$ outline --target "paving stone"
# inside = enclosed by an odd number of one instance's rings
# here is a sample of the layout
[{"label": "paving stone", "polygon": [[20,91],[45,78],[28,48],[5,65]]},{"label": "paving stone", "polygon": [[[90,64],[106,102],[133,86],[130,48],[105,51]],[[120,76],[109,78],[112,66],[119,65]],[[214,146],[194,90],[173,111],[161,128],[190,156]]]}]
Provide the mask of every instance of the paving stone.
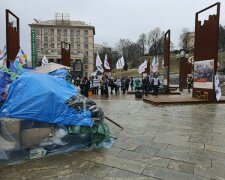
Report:
[{"label": "paving stone", "polygon": [[182,172],[192,174],[194,173],[194,169],[195,165],[190,163],[183,162],[181,161],[171,160],[168,166],[168,170],[169,169]]},{"label": "paving stone", "polygon": [[117,153],[117,157],[125,159],[128,159],[134,161],[146,163],[150,162],[151,158],[153,157],[152,155],[148,155],[140,153],[130,151],[126,151],[124,150],[118,154]]},{"label": "paving stone", "polygon": [[149,162],[149,164],[150,164],[162,167],[168,167],[169,163],[171,160],[172,159],[161,158],[163,157],[152,157]]},{"label": "paving stone", "polygon": [[90,161],[101,164],[108,166],[117,168],[129,171],[140,174],[144,170],[147,165],[147,164],[139,162],[137,162],[130,160],[125,159],[112,156],[109,155],[103,156],[101,154],[95,153],[90,153],[83,157],[83,158],[88,161]]},{"label": "paving stone", "polygon": [[131,172],[118,169],[114,169],[106,175],[103,179],[104,180],[127,180],[125,179],[130,180],[155,180],[155,178],[153,178],[149,177],[134,173]]},{"label": "paving stone", "polygon": [[190,174],[174,171],[169,169],[156,166],[148,166],[143,172],[142,174],[145,175],[147,175],[151,177],[168,180],[199,180],[205,180],[205,178],[198,176]]},{"label": "paving stone", "polygon": [[154,156],[159,150],[158,148],[154,148],[140,145],[135,149],[135,152],[142,153],[143,154],[150,155]]},{"label": "paving stone", "polygon": [[116,140],[114,145],[113,146],[114,148],[118,148],[121,149],[133,151],[134,150],[138,147],[138,144],[136,144],[128,142],[122,142],[118,140]]},{"label": "paving stone", "polygon": [[91,176],[83,174],[77,172],[77,173],[71,175],[61,176],[57,177],[58,180],[98,180],[100,179],[92,176]]},{"label": "paving stone", "polygon": [[195,167],[194,174],[202,176],[207,178],[220,179],[218,180],[222,179],[225,179],[225,173],[224,168],[208,168],[197,165]]},{"label": "paving stone", "polygon": [[91,162],[88,162],[82,166],[78,169],[79,173],[80,173],[96,177],[98,178],[102,178],[114,168],[107,166],[104,165]]},{"label": "paving stone", "polygon": [[223,153],[225,153],[225,147],[217,146],[210,145],[206,144],[205,146],[205,150],[209,151],[213,151]]}]

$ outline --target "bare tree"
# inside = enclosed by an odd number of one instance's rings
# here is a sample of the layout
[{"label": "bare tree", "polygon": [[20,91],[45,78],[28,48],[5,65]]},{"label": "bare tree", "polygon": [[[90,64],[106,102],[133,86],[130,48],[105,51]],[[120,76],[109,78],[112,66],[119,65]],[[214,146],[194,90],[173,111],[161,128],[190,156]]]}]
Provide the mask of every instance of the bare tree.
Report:
[{"label": "bare tree", "polygon": [[179,44],[180,48],[187,50],[191,48],[192,48],[194,47],[189,47],[190,37],[191,39],[190,34],[190,30],[187,28],[183,28],[181,33],[180,36],[180,40]]},{"label": "bare tree", "polygon": [[156,29],[151,30],[148,34],[148,38],[147,42],[148,46],[148,51],[150,55],[155,56],[155,55],[162,54],[163,50],[163,44],[164,36],[164,32],[161,31],[159,27],[154,28]]},{"label": "bare tree", "polygon": [[141,48],[142,55],[144,55],[146,51],[147,41],[147,35],[143,33],[139,36],[139,40],[138,38],[137,43]]}]

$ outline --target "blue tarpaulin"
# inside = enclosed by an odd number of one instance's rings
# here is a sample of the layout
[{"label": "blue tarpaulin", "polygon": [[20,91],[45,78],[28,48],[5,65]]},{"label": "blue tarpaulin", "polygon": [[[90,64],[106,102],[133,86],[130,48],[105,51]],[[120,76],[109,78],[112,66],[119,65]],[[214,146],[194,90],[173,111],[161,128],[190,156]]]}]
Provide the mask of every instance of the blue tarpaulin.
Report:
[{"label": "blue tarpaulin", "polygon": [[62,78],[66,79],[66,78],[68,74],[68,70],[64,69],[58,69],[54,71],[49,73],[49,74],[53,76]]},{"label": "blue tarpaulin", "polygon": [[0,113],[0,117],[8,117],[25,119],[45,122],[49,123],[53,123],[67,125],[71,125],[92,126],[92,122],[91,113],[89,110],[84,110],[79,112],[75,109],[65,104],[65,101],[77,94],[78,94],[78,90],[63,79],[59,78],[46,74],[26,74],[19,76],[19,78],[13,81],[10,87],[8,96],[6,101],[1,108]]}]

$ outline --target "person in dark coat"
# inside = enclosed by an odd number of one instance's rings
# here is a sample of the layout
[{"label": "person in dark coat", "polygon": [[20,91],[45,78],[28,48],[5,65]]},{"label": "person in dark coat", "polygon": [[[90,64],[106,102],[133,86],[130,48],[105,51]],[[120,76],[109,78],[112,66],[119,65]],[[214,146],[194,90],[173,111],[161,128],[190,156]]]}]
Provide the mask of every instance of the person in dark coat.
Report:
[{"label": "person in dark coat", "polygon": [[146,97],[149,89],[150,83],[150,82],[147,76],[145,76],[142,83],[143,85],[143,92],[145,95]]},{"label": "person in dark coat", "polygon": [[84,79],[84,96],[88,98],[88,92],[90,88],[90,81],[86,76]]}]

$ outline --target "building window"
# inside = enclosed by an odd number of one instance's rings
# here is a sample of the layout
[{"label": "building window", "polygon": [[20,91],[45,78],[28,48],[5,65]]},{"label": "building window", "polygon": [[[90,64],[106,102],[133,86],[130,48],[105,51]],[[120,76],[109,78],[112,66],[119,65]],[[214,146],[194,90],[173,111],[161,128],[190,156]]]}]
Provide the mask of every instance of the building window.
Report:
[{"label": "building window", "polygon": [[77,49],[80,49],[80,44],[78,42],[77,47]]},{"label": "building window", "polygon": [[84,44],[84,48],[87,49],[88,49],[88,44]]},{"label": "building window", "polygon": [[64,42],[67,42],[67,37],[64,37]]},{"label": "building window", "polygon": [[87,70],[88,70],[88,65],[84,65],[84,69]]},{"label": "building window", "polygon": [[46,36],[49,32],[49,29],[45,28],[44,29],[44,33]]},{"label": "building window", "polygon": [[61,43],[57,43],[57,48],[61,48]]},{"label": "building window", "polygon": [[61,35],[61,30],[59,29],[57,29],[57,35]]},{"label": "building window", "polygon": [[54,36],[51,36],[50,40],[52,41],[50,42],[54,42]]},{"label": "building window", "polygon": [[70,36],[74,36],[74,30],[72,28],[70,31]]},{"label": "building window", "polygon": [[37,35],[40,35],[40,29],[38,27],[36,30]]},{"label": "building window", "polygon": [[51,48],[54,48],[54,43],[51,43]]},{"label": "building window", "polygon": [[80,36],[80,30],[75,31],[77,32],[77,36]]},{"label": "building window", "polygon": [[52,36],[53,34],[54,36],[54,29],[52,29],[50,31]]},{"label": "building window", "polygon": [[70,37],[70,42],[74,42],[74,38],[72,37]]},{"label": "building window", "polygon": [[88,57],[88,51],[85,51],[84,55],[87,57]]},{"label": "building window", "polygon": [[74,48],[74,44],[71,44],[71,48]]},{"label": "building window", "polygon": [[45,42],[44,44],[44,48],[48,48],[48,43]]},{"label": "building window", "polygon": [[39,49],[40,48],[40,44],[38,43],[36,43],[36,49]]},{"label": "building window", "polygon": [[84,36],[85,34],[87,37],[88,33],[88,30],[85,30],[84,32]]},{"label": "building window", "polygon": [[45,50],[44,53],[47,54],[48,54],[48,50]]},{"label": "building window", "polygon": [[80,43],[80,37],[77,37],[77,43]]},{"label": "building window", "polygon": [[48,36],[44,36],[44,42],[48,42]]},{"label": "building window", "polygon": [[88,37],[84,37],[84,43],[88,43]]},{"label": "building window", "polygon": [[51,50],[51,53],[54,53],[55,51],[56,50]]},{"label": "building window", "polygon": [[67,36],[67,29],[64,29],[64,36]]},{"label": "building window", "polygon": [[57,38],[58,43],[59,42],[61,42],[61,37],[59,35]]}]

